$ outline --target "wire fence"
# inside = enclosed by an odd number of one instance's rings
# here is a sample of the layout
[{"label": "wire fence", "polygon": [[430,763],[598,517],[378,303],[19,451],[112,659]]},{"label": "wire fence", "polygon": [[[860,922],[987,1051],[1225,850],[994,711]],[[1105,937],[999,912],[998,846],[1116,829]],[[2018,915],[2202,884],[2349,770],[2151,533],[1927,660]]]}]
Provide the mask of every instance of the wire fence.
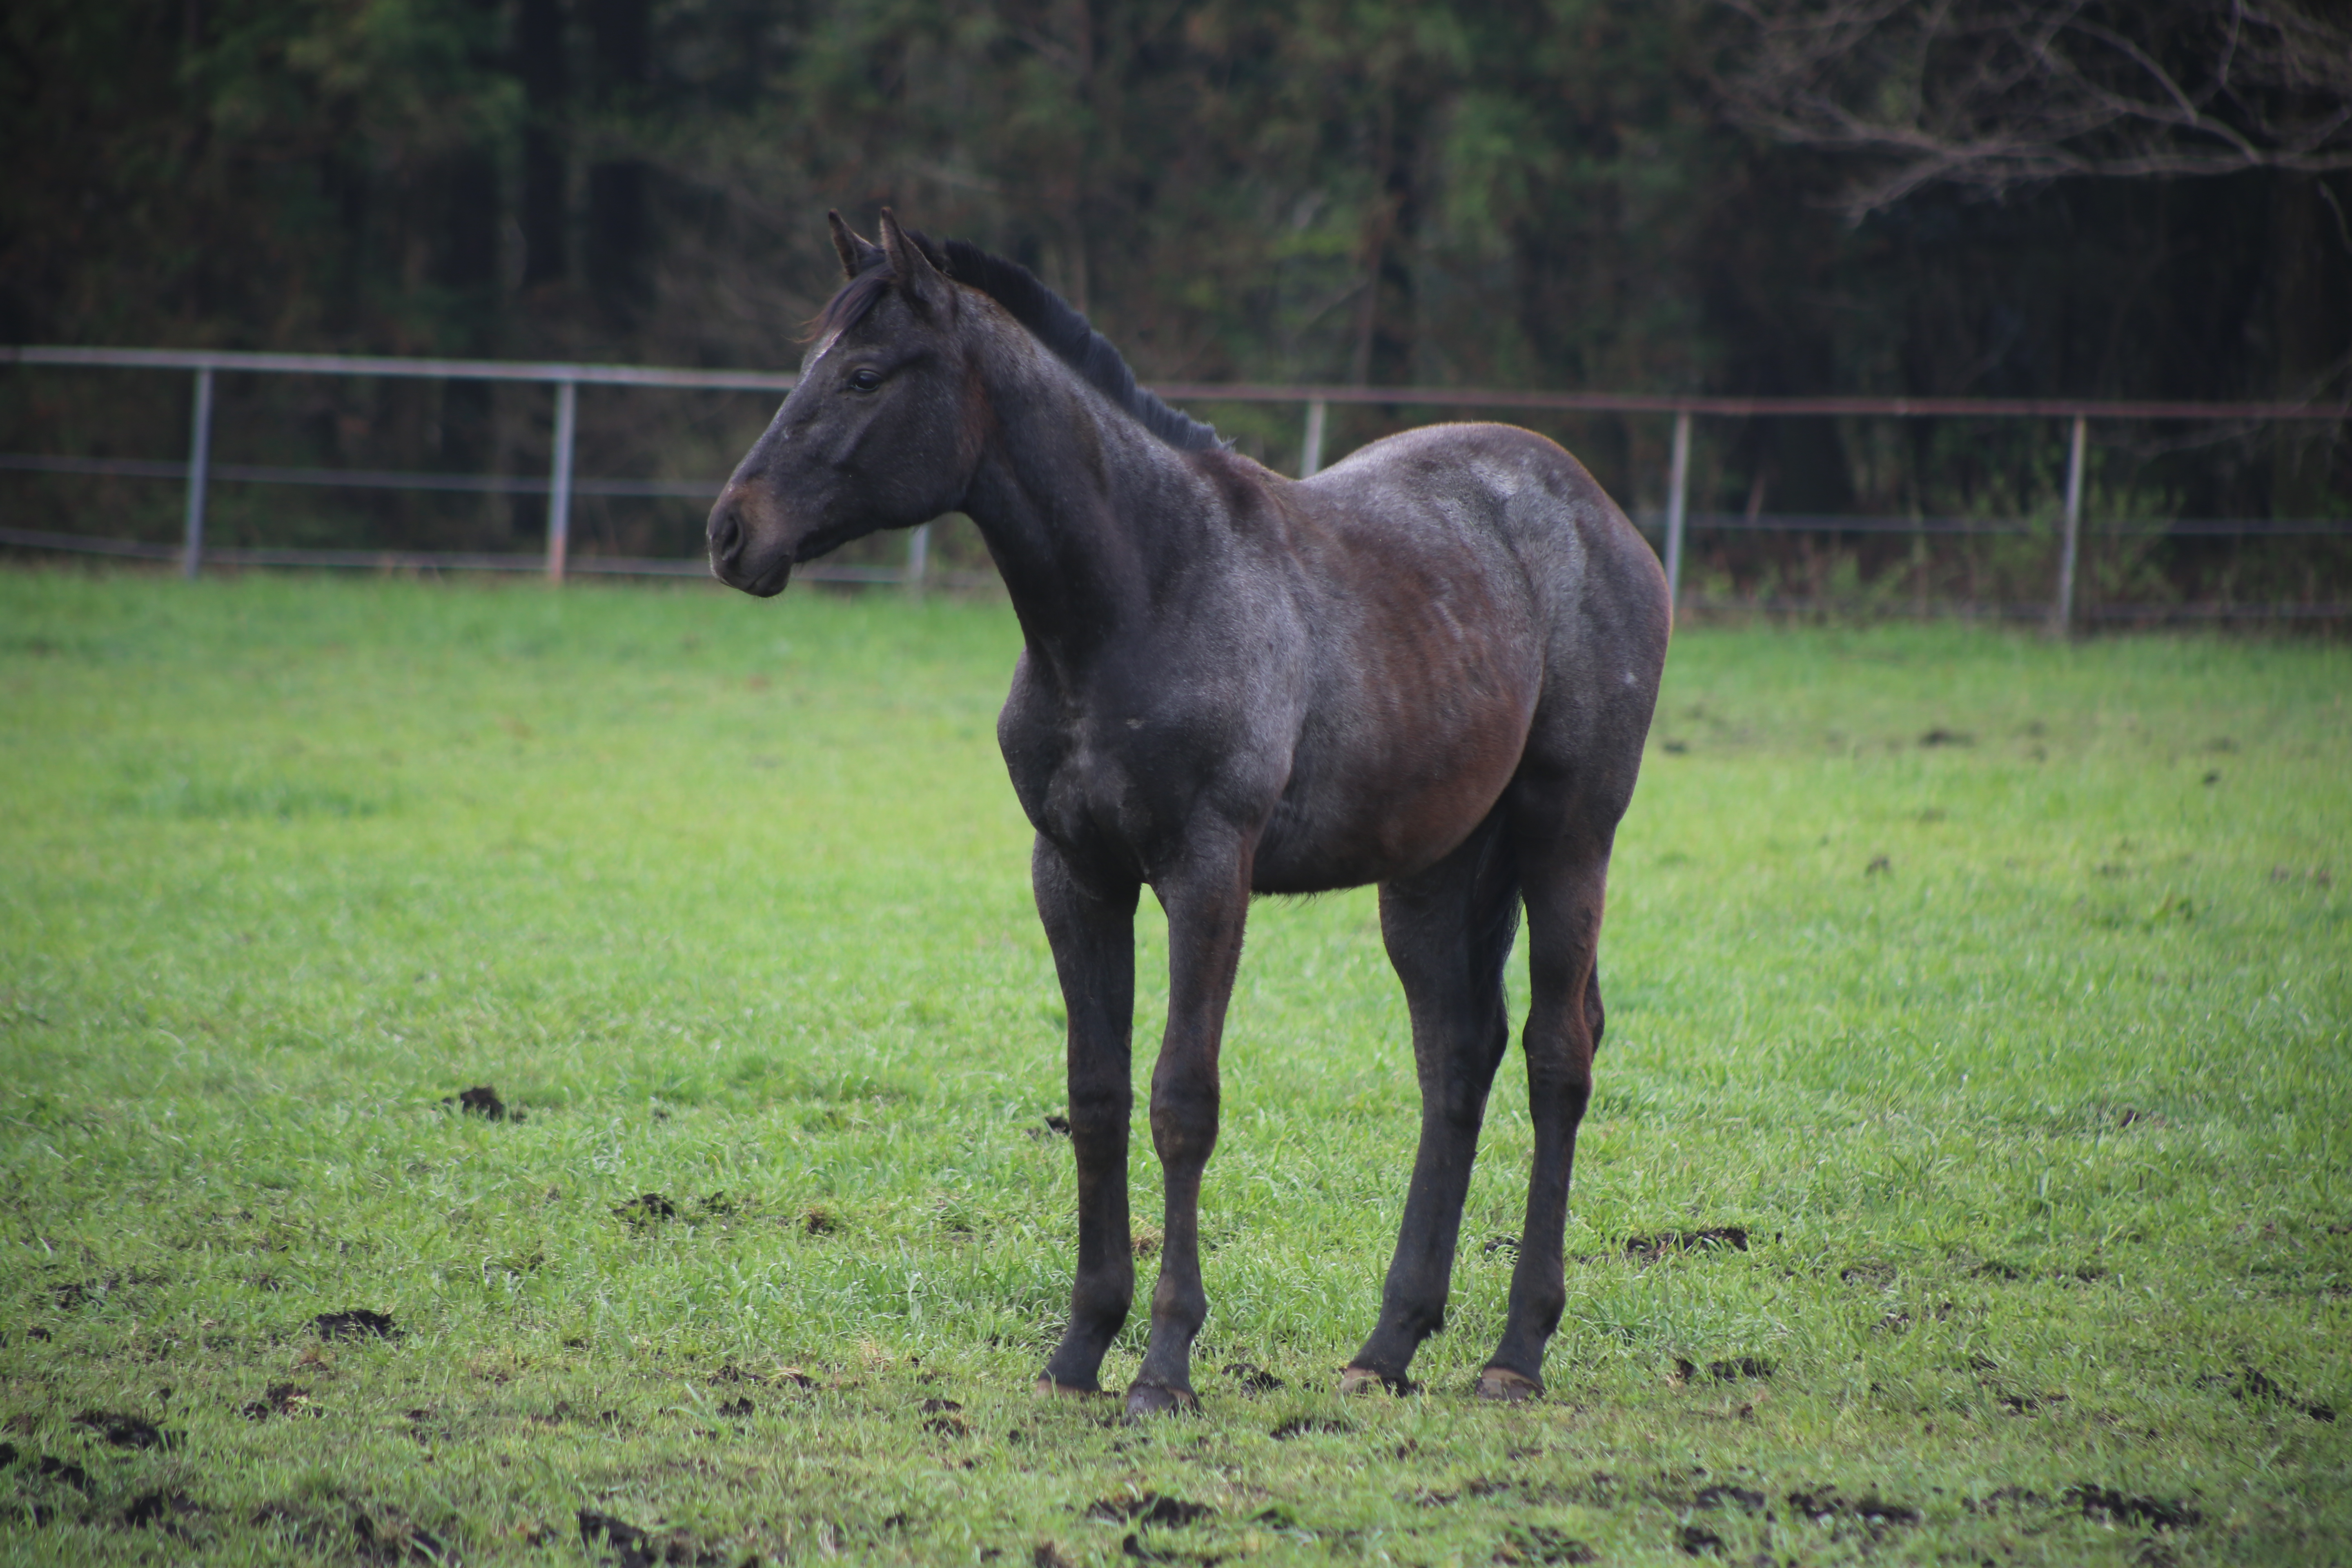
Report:
[{"label": "wire fence", "polygon": [[[573,552],[570,545],[573,502],[579,497],[708,500],[725,480],[583,477],[577,473],[578,392],[586,385],[782,395],[795,383],[789,373],[615,365],[142,349],[0,346],[0,364],[184,373],[192,377],[187,457],[176,460],[0,452],[0,470],[173,482],[184,488],[181,536],[173,544],[0,524],[0,546],[173,562],[191,578],[206,565],[540,573],[555,584],[576,574],[701,576],[703,559]],[[1153,389],[1171,403],[1290,405],[1303,415],[1297,470],[1303,479],[1320,470],[1334,407],[1657,417],[1672,422],[1662,506],[1634,510],[1635,521],[1657,542],[1676,604],[1686,610],[1716,603],[1684,582],[1694,538],[1710,536],[1726,560],[1738,541],[1794,536],[1868,542],[1874,536],[1997,538],[2052,535],[2046,597],[2016,599],[1981,594],[1930,597],[1924,585],[1906,596],[1899,568],[1859,604],[1887,612],[2044,618],[2061,631],[2085,620],[2176,618],[2328,620],[2352,618],[2345,584],[2331,572],[2297,599],[2252,602],[2084,603],[2078,587],[2085,533],[2126,540],[2352,539],[2352,519],[2163,519],[2084,523],[2085,468],[2095,427],[2177,421],[2248,430],[2275,426],[2342,426],[2352,413],[2344,405],[1979,398],[1738,397],[1424,387],[1170,384]],[[2064,432],[2067,455],[2063,506],[2055,519],[1691,511],[1692,447],[1696,422],[1776,416],[1895,419],[1953,418],[2056,422]],[[222,374],[395,378],[546,384],[553,400],[548,468],[542,475],[219,463],[213,460],[216,383]],[[523,552],[217,546],[205,535],[215,485],[298,486],[545,497],[545,548]],[[959,587],[992,581],[988,574],[935,569],[929,525],[909,531],[904,560],[888,563],[810,563],[798,574],[816,581]],[[1748,610],[1822,610],[1832,597],[1817,580],[1811,594],[1794,597],[1767,584],[1732,601]]]}]

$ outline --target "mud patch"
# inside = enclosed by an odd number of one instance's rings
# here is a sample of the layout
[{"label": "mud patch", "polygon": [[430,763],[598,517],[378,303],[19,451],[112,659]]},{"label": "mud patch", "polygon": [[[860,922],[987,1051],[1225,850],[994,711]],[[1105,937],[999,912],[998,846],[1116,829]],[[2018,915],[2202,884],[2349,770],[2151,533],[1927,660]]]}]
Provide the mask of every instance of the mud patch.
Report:
[{"label": "mud patch", "polygon": [[1499,1255],[1507,1258],[1516,1259],[1520,1248],[1520,1238],[1513,1236],[1497,1236],[1486,1240],[1481,1248],[1481,1256],[1492,1258]]},{"label": "mud patch", "polygon": [[1108,1498],[1091,1504],[1084,1510],[1086,1519],[1098,1522],[1136,1524],[1166,1528],[1183,1528],[1217,1514],[1214,1506],[1192,1502],[1169,1494],[1145,1492],[1139,1495]]},{"label": "mud patch", "polygon": [[2298,1399],[2284,1386],[2258,1369],[2244,1366],[2236,1376],[2209,1375],[2198,1378],[2195,1385],[2200,1388],[2223,1388],[2240,1402],[2283,1405],[2297,1410],[2315,1420],[2333,1423],[2337,1414],[2331,1405],[2317,1402],[2305,1403]]},{"label": "mud patch", "polygon": [[1880,1260],[1873,1260],[1851,1264],[1840,1270],[1840,1280],[1845,1284],[1885,1289],[1895,1284],[1900,1272],[1893,1263]]},{"label": "mud patch", "polygon": [[319,1315],[312,1321],[321,1339],[353,1341],[370,1339],[397,1341],[404,1332],[396,1327],[392,1315],[365,1309],[352,1309],[343,1311]]},{"label": "mud patch", "polygon": [[1954,731],[1941,727],[1935,727],[1919,736],[1918,744],[1926,748],[1974,745],[1974,737],[1972,733]]},{"label": "mud patch", "polygon": [[1298,1415],[1284,1421],[1270,1432],[1270,1436],[1276,1441],[1286,1441],[1303,1436],[1324,1434],[1341,1435],[1350,1433],[1355,1429],[1352,1425],[1337,1417],[1307,1415]]},{"label": "mud patch", "polygon": [[442,1104],[455,1106],[463,1113],[478,1115],[493,1121],[511,1121],[519,1124],[527,1119],[520,1107],[509,1108],[491,1085],[484,1084],[464,1089],[457,1095],[444,1099]]},{"label": "mud patch", "polygon": [[2201,1512],[2188,1503],[2126,1494],[2118,1489],[2087,1483],[2068,1488],[2060,1500],[2066,1505],[2079,1508],[2084,1517],[2096,1522],[2124,1524],[2145,1524],[2154,1529],[2168,1530],[2193,1527],[2202,1521]]},{"label": "mud patch", "polygon": [[1859,1520],[1872,1526],[1919,1524],[1924,1517],[1918,1509],[1868,1494],[1857,1500],[1844,1500],[1833,1487],[1807,1489],[1801,1489],[1788,1493],[1786,1500],[1793,1510],[1816,1523],[1826,1523],[1843,1517]]},{"label": "mud patch", "polygon": [[637,1226],[648,1225],[675,1218],[678,1212],[677,1205],[658,1192],[647,1192],[617,1205],[611,1212],[628,1224]]},{"label": "mud patch", "polygon": [[1492,1559],[1495,1563],[1507,1564],[1587,1564],[1598,1562],[1598,1553],[1588,1544],[1549,1526],[1530,1525],[1507,1529]]},{"label": "mud patch", "polygon": [[1122,1539],[1121,1554],[1128,1559],[1147,1563],[1196,1563],[1202,1568],[1213,1568],[1226,1559],[1221,1554],[1187,1552],[1147,1545],[1137,1533],[1129,1533]]},{"label": "mud patch", "polygon": [[1226,1364],[1222,1370],[1224,1374],[1233,1380],[1246,1393],[1255,1394],[1276,1391],[1286,1386],[1286,1381],[1248,1361],[1239,1361]]},{"label": "mud patch", "polygon": [[2028,1415],[2050,1405],[2067,1402],[2069,1396],[2063,1392],[2047,1391],[2038,1394],[2011,1394],[2000,1395],[1997,1403],[2013,1415]]},{"label": "mud patch", "polygon": [[317,1414],[310,1402],[310,1389],[289,1382],[269,1385],[260,1399],[249,1402],[241,1407],[240,1413],[249,1420],[263,1421],[273,1415],[292,1415],[299,1414]]},{"label": "mud patch", "polygon": [[121,1521],[126,1528],[154,1528],[183,1542],[192,1543],[196,1540],[189,1522],[208,1511],[184,1492],[153,1490],[135,1498],[126,1508]]},{"label": "mud patch", "polygon": [[454,1563],[457,1558],[454,1543],[441,1534],[412,1525],[392,1515],[380,1520],[362,1510],[354,1510],[350,1522],[355,1554],[362,1562],[386,1566],[404,1563]]},{"label": "mud patch", "polygon": [[78,1464],[44,1456],[35,1468],[35,1473],[43,1479],[73,1489],[88,1496],[92,1489],[90,1479],[86,1470]]},{"label": "mud patch", "polygon": [[1654,1236],[1629,1237],[1622,1246],[1625,1258],[1644,1265],[1676,1253],[1711,1254],[1723,1251],[1748,1251],[1750,1233],[1741,1226],[1718,1226],[1692,1231],[1661,1233]]},{"label": "mud patch", "polygon": [[84,1412],[71,1418],[71,1424],[110,1446],[132,1449],[170,1448],[178,1446],[179,1435],[166,1432],[142,1418],[130,1415],[92,1410]]},{"label": "mud patch", "polygon": [[1068,1138],[1072,1134],[1071,1124],[1067,1117],[1060,1114],[1048,1114],[1043,1120],[1043,1127],[1029,1129],[1029,1135],[1033,1138],[1041,1139],[1052,1137]]},{"label": "mud patch", "polygon": [[600,1540],[615,1554],[603,1560],[617,1568],[653,1568],[659,1564],[677,1565],[681,1568],[720,1568],[726,1560],[719,1553],[699,1545],[682,1531],[656,1532],[636,1527],[616,1517],[584,1509],[576,1514],[582,1544],[593,1552]]},{"label": "mud patch", "polygon": [[921,1425],[924,1430],[941,1436],[959,1436],[968,1435],[970,1428],[962,1415],[963,1406],[953,1399],[932,1397],[922,1400],[919,1408],[925,1418]]},{"label": "mud patch", "polygon": [[1763,1512],[1769,1500],[1762,1492],[1727,1484],[1717,1484],[1702,1489],[1693,1499],[1693,1506],[1703,1509],[1719,1509],[1727,1506],[1737,1507],[1743,1512],[1753,1514]]}]

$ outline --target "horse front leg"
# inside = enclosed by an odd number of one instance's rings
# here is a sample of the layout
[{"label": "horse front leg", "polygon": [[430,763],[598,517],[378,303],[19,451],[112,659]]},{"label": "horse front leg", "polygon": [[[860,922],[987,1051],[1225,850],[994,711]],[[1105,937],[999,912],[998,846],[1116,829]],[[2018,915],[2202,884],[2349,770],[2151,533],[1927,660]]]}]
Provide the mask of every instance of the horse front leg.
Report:
[{"label": "horse front leg", "polygon": [[1127,1155],[1131,1110],[1130,1047],[1133,1000],[1133,917],[1139,884],[1094,889],[1081,884],[1059,849],[1041,836],[1033,848],[1033,891],[1055,963],[1066,1005],[1068,1112],[1078,1187],[1078,1250],[1068,1324],[1037,1385],[1040,1393],[1099,1393],[1098,1373],[1104,1354],[1126,1321],[1133,1297],[1133,1272],[1127,1184]]},{"label": "horse front leg", "polygon": [[1152,1301],[1150,1332],[1142,1365],[1128,1393],[1125,1408],[1130,1417],[1198,1405],[1190,1377],[1192,1346],[1207,1311],[1199,1258],[1198,1206],[1202,1174],[1217,1137],[1220,1098],[1218,1062],[1223,1028],[1242,950],[1249,895],[1248,857],[1245,852],[1196,863],[1183,874],[1161,879],[1155,888],[1168,914],[1170,929],[1170,995],[1166,1032],[1151,1084],[1150,1124],[1163,1174],[1164,1202],[1160,1269]]}]

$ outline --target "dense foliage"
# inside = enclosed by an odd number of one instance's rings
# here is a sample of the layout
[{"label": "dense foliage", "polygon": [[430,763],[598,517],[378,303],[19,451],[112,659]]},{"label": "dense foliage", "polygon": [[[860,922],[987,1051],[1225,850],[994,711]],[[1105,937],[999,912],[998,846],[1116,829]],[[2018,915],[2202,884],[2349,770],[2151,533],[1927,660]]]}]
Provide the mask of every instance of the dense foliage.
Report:
[{"label": "dense foliage", "polygon": [[[2199,92],[2256,48],[2215,31],[2234,5],[1760,0],[18,0],[0,24],[0,339],[783,365],[835,276],[821,213],[836,205],[866,226],[879,206],[1020,258],[1090,312],[1147,376],[1723,391],[2341,398],[2352,353],[2352,147],[2340,132],[2345,85],[2287,62],[2207,92],[2200,164],[2132,159],[2122,132],[2043,122],[2019,109],[2117,89],[2113,70],[2053,86],[1982,39],[2041,13],[2165,59]],[[1702,509],[1947,513],[2044,500],[2058,460],[2055,431],[1780,420],[1713,430],[1701,456]],[[544,395],[483,388],[228,385],[223,439],[255,458],[535,471],[545,439]],[[2337,436],[2145,431],[2100,470],[2110,510],[2234,516],[2326,514],[2352,489],[2352,452]],[[185,392],[115,376],[5,392],[11,448],[171,452]],[[583,416],[603,472],[720,473],[756,407],[589,398]],[[1654,422],[1600,420],[1559,427],[1633,506],[1654,501],[1665,432]],[[532,527],[534,504],[381,498],[382,519],[421,543]],[[2352,14],[2339,0],[2296,0],[2272,31],[2324,60]],[[1275,463],[1296,455],[1293,413],[1208,410]],[[1931,134],[2008,148],[2009,163],[1946,156],[1942,179],[1885,155]],[[1337,431],[1344,445],[1380,427],[1370,411]],[[1870,137],[1833,132],[1884,110]],[[2245,147],[2228,173],[2205,150]]]}]

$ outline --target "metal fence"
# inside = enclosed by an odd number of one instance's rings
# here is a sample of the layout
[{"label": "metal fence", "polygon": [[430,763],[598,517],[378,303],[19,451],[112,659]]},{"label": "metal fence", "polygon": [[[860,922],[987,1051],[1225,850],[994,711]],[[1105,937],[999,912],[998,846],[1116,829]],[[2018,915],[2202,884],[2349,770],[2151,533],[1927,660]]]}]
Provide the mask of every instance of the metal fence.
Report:
[{"label": "metal fence", "polygon": [[[570,518],[575,496],[714,498],[724,480],[583,479],[574,474],[577,396],[583,384],[784,394],[797,378],[787,373],[566,363],[141,349],[0,346],[0,363],[184,372],[193,375],[192,423],[184,462],[0,453],[0,469],[142,478],[184,484],[184,536],[176,546],[0,526],[0,544],[173,561],[193,578],[206,561],[236,566],[426,566],[457,570],[536,570],[556,584],[573,573],[698,575],[708,570],[701,559],[574,557],[570,551]],[[2346,404],[1959,398],[1740,397],[1419,387],[1181,383],[1153,388],[1167,401],[1289,404],[1303,409],[1300,478],[1320,470],[1329,411],[1334,405],[1654,416],[1672,420],[1663,513],[1651,517],[1673,595],[1681,605],[1686,542],[1695,531],[1789,531],[1847,533],[2025,532],[2023,521],[1692,513],[1688,509],[1693,428],[1696,419],[1793,416],[2031,419],[2062,422],[2068,434],[2068,462],[2048,618],[2061,631],[2075,623],[2086,458],[2094,422],[2187,421],[2242,425],[2347,423],[2352,411]],[[543,384],[553,393],[553,437],[547,477],[213,464],[215,381],[220,373],[415,378]],[[210,487],[222,482],[534,494],[549,499],[544,555],[331,550],[206,549],[204,526]],[[812,563],[800,574],[819,580],[922,584],[927,574],[929,525],[912,531],[903,567]],[[2352,535],[2352,520],[2171,522],[2169,533]],[[2217,613],[2279,617],[2352,616],[2352,605],[2329,602],[2226,607]]]}]

